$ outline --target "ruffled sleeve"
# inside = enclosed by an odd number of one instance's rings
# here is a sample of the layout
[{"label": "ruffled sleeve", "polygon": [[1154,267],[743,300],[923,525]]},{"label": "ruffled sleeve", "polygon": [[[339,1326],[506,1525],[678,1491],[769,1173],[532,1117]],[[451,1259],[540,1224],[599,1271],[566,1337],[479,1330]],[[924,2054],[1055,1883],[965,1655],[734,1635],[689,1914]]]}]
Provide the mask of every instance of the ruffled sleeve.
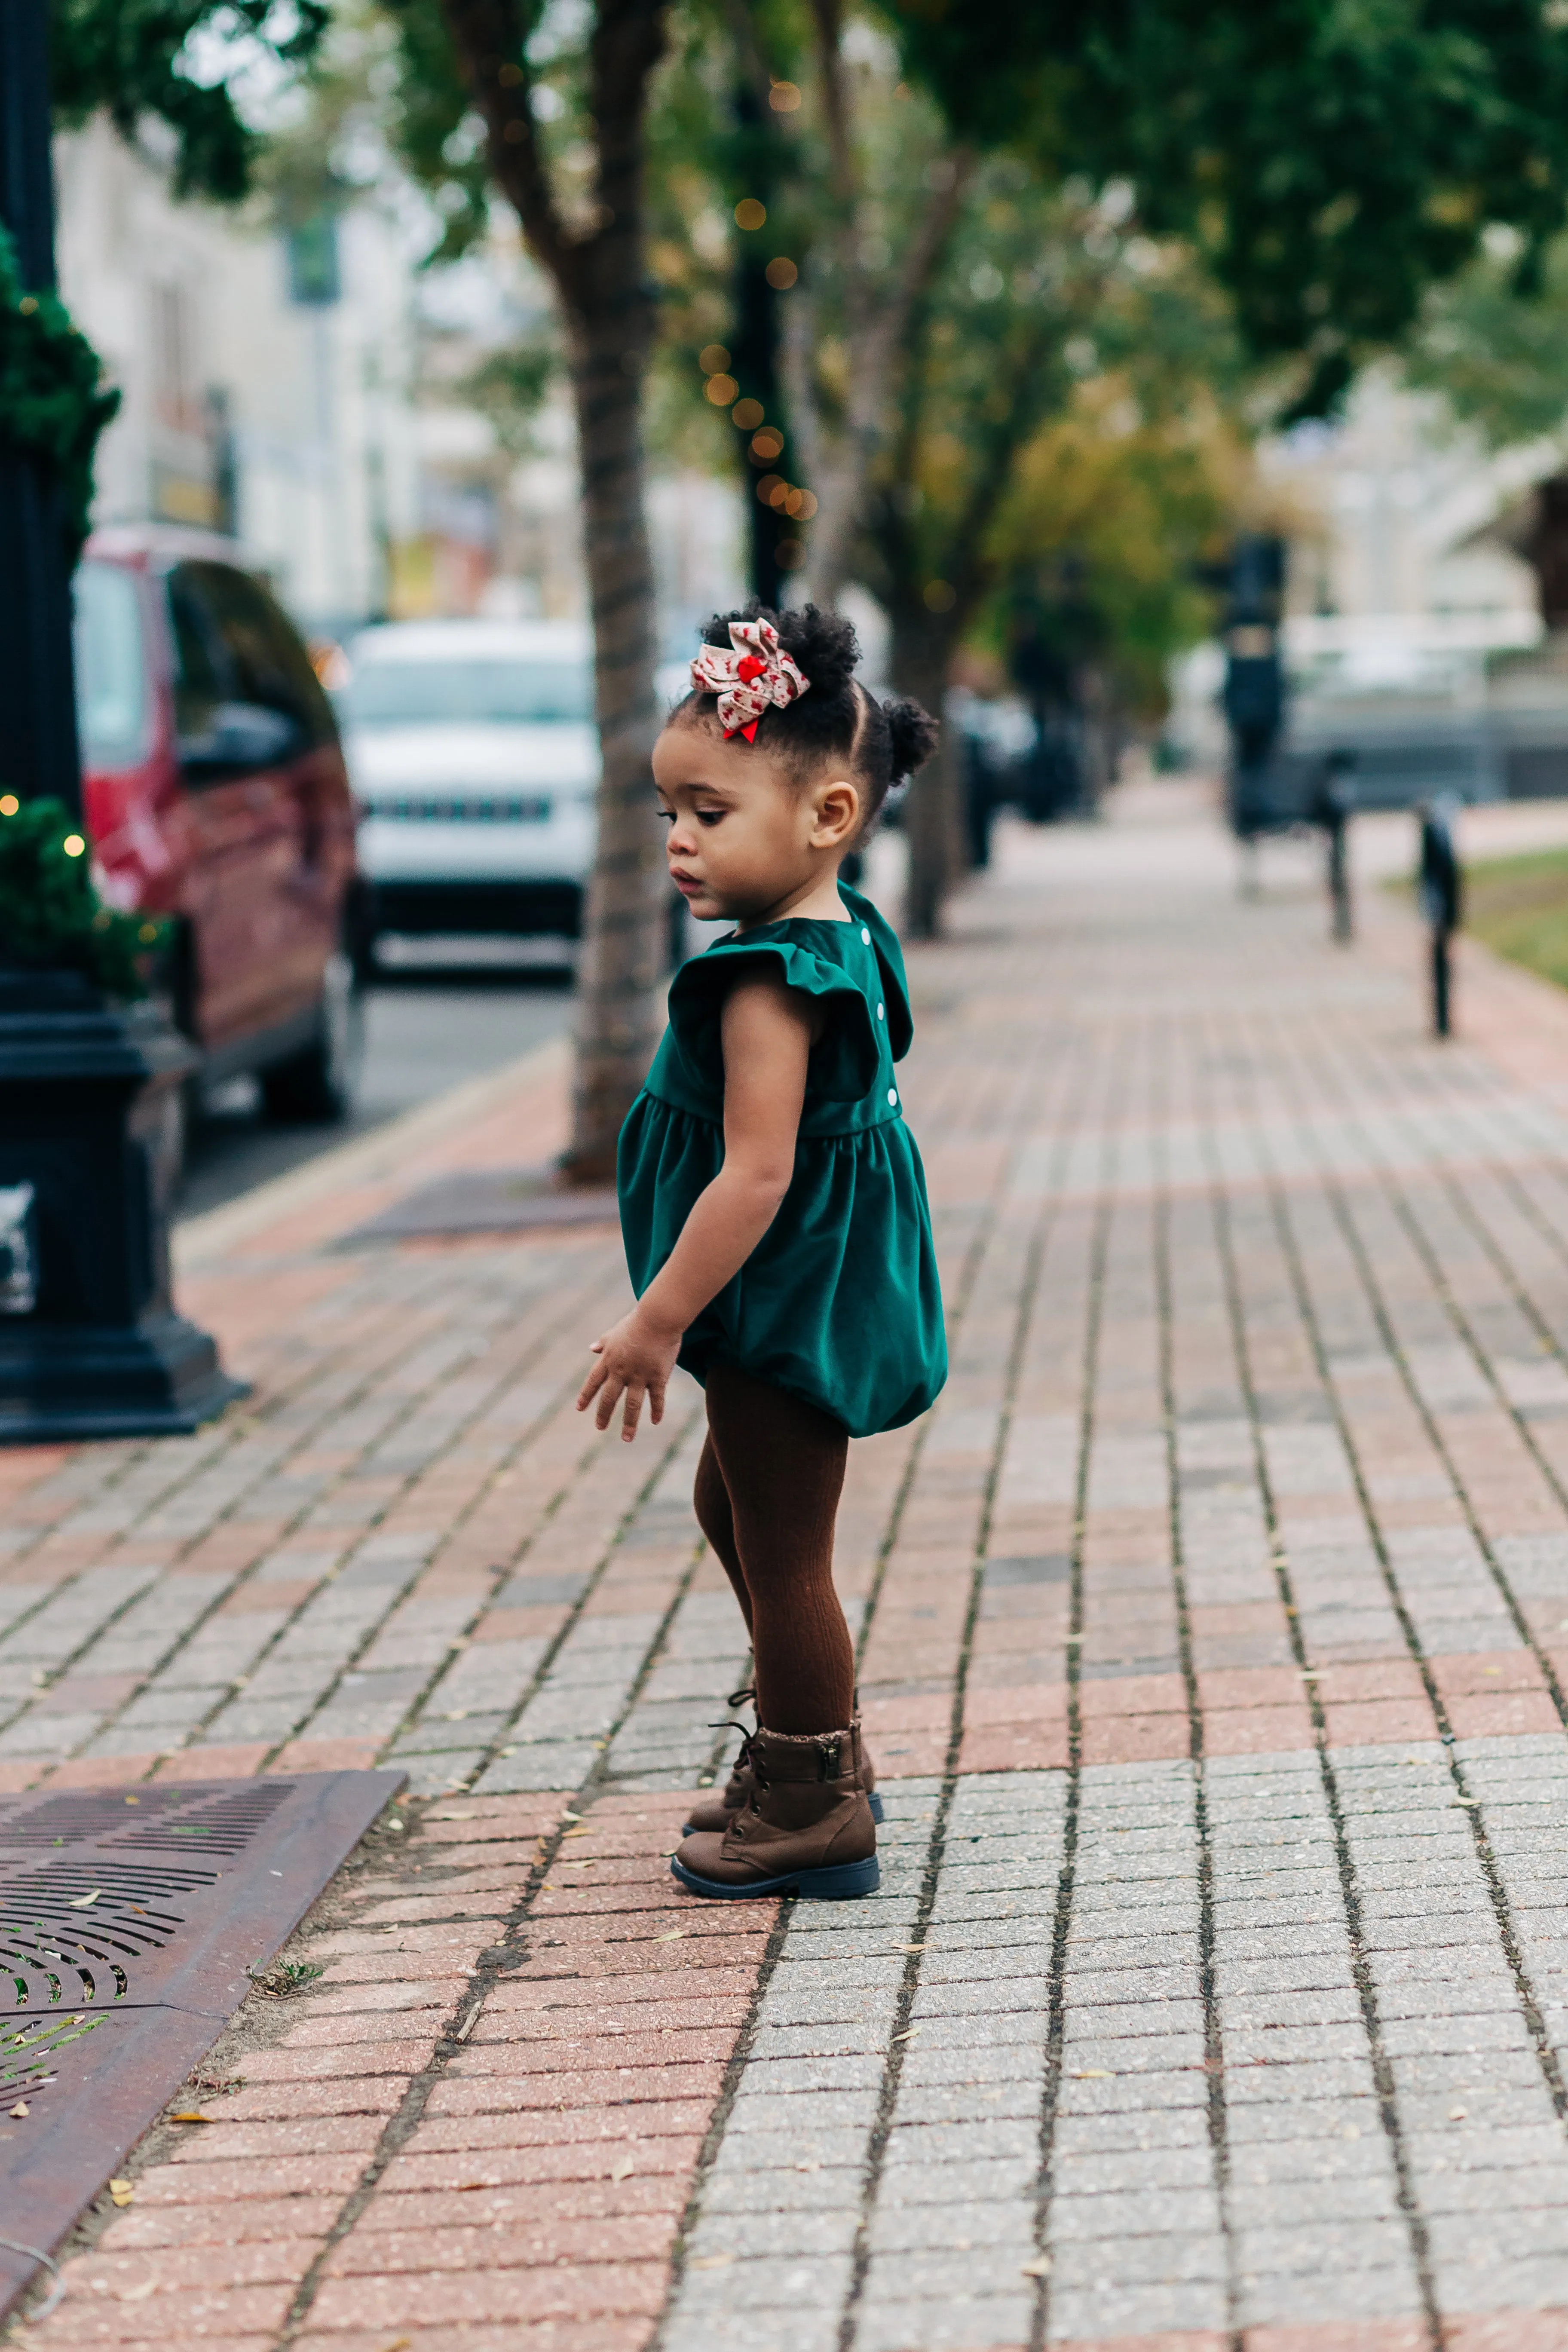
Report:
[{"label": "ruffled sleeve", "polygon": [[823,1034],[812,1050],[807,1088],[830,1101],[858,1101],[876,1083],[879,1052],[865,992],[847,971],[794,941],[749,939],[720,941],[679,968],[672,982],[668,1001],[669,1027],[679,1061],[697,1086],[722,1090],[721,1011],[727,992],[743,974],[766,972],[799,992],[824,1001],[828,1013]]}]

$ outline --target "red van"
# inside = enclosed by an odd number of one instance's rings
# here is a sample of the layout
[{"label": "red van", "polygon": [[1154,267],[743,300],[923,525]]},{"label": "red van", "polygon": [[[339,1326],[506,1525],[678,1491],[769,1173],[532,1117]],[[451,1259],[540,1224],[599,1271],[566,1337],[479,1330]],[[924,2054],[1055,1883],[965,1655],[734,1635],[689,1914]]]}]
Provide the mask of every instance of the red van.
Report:
[{"label": "red van", "polygon": [[202,1050],[204,1082],[256,1073],[270,1114],[299,1118],[339,1117],[349,1108],[361,1052],[361,894],[355,863],[355,813],[331,708],[302,642],[254,564],[229,541],[194,531],[151,525],[102,529],[90,537],[75,581],[76,668],[86,815],[102,894],[113,906],[174,918],[175,940],[166,976],[174,1020]]}]

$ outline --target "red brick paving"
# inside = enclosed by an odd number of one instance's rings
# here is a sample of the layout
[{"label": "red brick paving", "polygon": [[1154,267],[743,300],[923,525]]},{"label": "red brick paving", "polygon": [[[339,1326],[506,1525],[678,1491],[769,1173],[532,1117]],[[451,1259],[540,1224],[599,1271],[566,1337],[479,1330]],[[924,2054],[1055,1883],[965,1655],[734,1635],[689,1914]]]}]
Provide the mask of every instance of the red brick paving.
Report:
[{"label": "red brick paving", "polygon": [[[663,1860],[682,1801],[668,1770],[656,1794],[602,1793],[530,1905],[517,1968],[482,1972],[568,1798],[500,1791],[407,1807],[412,1834],[313,1938],[328,1973],[243,2068],[247,2086],[137,2173],[136,2200],[68,2270],[71,2292],[36,2345],[198,2343],[209,2352],[275,2352],[295,2294],[414,2084],[421,2094],[348,2234],[332,2244],[297,2345],[332,2352],[646,2352],[711,2116],[768,1951],[772,1907],[706,1912],[672,1895]],[[236,1643],[230,1698],[158,1748],[127,1744],[114,1722],[142,1685],[92,1627],[37,1710],[38,1748],[0,1756],[0,1787],[121,1785],[141,1777],[349,1768],[383,1759],[409,1707],[401,1699],[376,1729],[354,1728],[355,1693],[413,1660],[458,1682],[458,1711],[433,1682],[424,1721],[448,1721],[464,1774],[504,1760],[516,1728],[461,1751],[469,1669],[530,1645],[654,1624],[687,1592],[722,1597],[722,1583],[640,1492],[652,1458],[600,1456],[569,1411],[583,1333],[620,1295],[612,1235],[332,1257],[324,1245],[430,1171],[537,1160],[562,1132],[556,1075],[389,1167],[313,1194],[206,1252],[184,1295],[258,1384],[247,1417],[194,1444],[191,1477],[215,1480],[211,1523],[164,1538],[153,1493],[110,1531],[81,1523],[147,1455],[127,1447],[0,1457],[5,1532],[0,1591],[67,1593],[85,1570],[227,1580],[210,1622]],[[895,1520],[921,1432],[857,1447],[840,1534],[840,1581],[851,1597],[878,1596],[861,1664],[868,1731],[889,1784],[946,1769],[980,1492],[985,1489],[994,1559],[1058,1559],[1075,1544],[1075,1506],[1064,1475],[1082,1382],[1077,1347],[1099,1178],[1064,1181],[1052,1285],[1040,1299],[1021,1385],[1040,1433],[990,1473],[989,1441],[938,1430]],[[987,1587],[968,1654],[959,1771],[1062,1772],[1075,1709],[1085,1768],[1181,1761],[1194,1742],[1171,1577],[1172,1526],[1162,1465],[1091,1490],[1079,1544],[1087,1612],[1076,1686],[1068,1685],[1068,1591],[1061,1579]],[[917,956],[916,986],[989,1012],[929,1014],[913,1077],[954,1297],[965,1236],[1030,1138],[1052,1147],[1074,1088],[1113,1139],[1115,1061],[985,1063],[975,1040],[1023,986],[1061,991],[1064,971],[1003,942]],[[1270,1581],[1211,1589],[1202,1532],[1186,1536],[1200,1742],[1210,1759],[1291,1754],[1313,1745],[1315,1700],[1332,1748],[1431,1744],[1439,1727],[1397,1630],[1354,1633],[1303,1683]],[[1383,1537],[1447,1543],[1477,1524],[1492,1542],[1568,1531],[1560,1437],[1547,1420],[1519,1427],[1494,1400],[1421,1418],[1360,1326],[1363,1362],[1342,1375]],[[1454,1066],[1480,1102],[1568,1108],[1568,1007],[1481,959],[1464,958],[1464,1055],[1421,1062],[1423,1100],[1475,1106],[1440,1092]],[[344,1649],[313,1698],[270,1737],[246,1736],[248,1629],[305,1620],[361,1543],[410,1547],[365,1654]],[[1426,1662],[1460,1740],[1561,1737],[1541,1659],[1491,1638]],[[1288,1551],[1361,1538],[1361,1511],[1338,1466],[1279,1481],[1279,1522]],[[1354,2320],[1245,2328],[1242,2352],[1430,2352],[1422,2323]],[[1399,918],[1373,917],[1363,962],[1312,963],[1300,926],[1291,935],[1347,1072],[1369,1020],[1363,1004],[1337,1033],[1332,992],[1413,948]],[[1568,2352],[1568,2310],[1447,2315],[1445,2352]],[[442,1350],[496,1266],[526,1272],[548,1248],[551,1270],[470,1352]],[[1112,921],[1101,1018],[1132,1050],[1152,1006]],[[1018,1293],[1012,1276],[990,1297],[980,1281],[954,1367],[996,1365]],[[1108,1294],[1100,1408],[1112,1433],[1146,1349]],[[1258,1308],[1258,1362],[1280,1387],[1316,1388],[1314,1361],[1275,1303]],[[1057,2352],[1233,2352],[1228,2333],[1182,2329],[1078,2338]],[[457,1383],[468,1383],[470,1416],[431,1458],[391,1458]],[[1216,1134],[1233,1115],[1219,1049],[1182,1070]],[[1178,1322],[1179,1378],[1227,1378],[1212,1325]],[[1421,1053],[1407,988],[1397,1021],[1379,1008],[1378,1050],[1410,1065]],[[601,1560],[587,1601],[509,1595],[508,1580],[570,1577]],[[1415,1255],[1385,1267],[1398,1316],[1430,1311]],[[1489,1261],[1458,1259],[1454,1294],[1485,1314],[1498,1287]],[[47,1726],[72,1708],[103,1724],[71,1754],[50,1752]],[[1568,1672],[1556,1604],[1530,1599],[1548,1665]],[[1279,971],[1251,929],[1238,952],[1265,996]],[[484,2007],[464,2043],[443,2040],[475,1982]],[[1526,1292],[1556,1315],[1552,1263],[1531,1261]],[[1568,1217],[1526,1168],[1538,1221],[1568,1231]],[[1487,1193],[1480,1210],[1521,1254],[1528,1242]],[[296,1432],[265,1462],[242,1430]],[[435,1789],[442,1749],[408,1759]],[[643,1511],[657,1538],[617,1550]]]}]

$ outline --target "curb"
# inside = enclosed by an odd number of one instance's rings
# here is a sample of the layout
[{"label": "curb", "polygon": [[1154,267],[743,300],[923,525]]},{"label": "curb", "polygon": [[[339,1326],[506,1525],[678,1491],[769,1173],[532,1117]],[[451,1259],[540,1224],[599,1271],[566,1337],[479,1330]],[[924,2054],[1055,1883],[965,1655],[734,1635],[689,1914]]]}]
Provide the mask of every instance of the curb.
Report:
[{"label": "curb", "polygon": [[386,1180],[407,1172],[408,1159],[423,1145],[449,1138],[454,1126],[484,1117],[523,1088],[556,1075],[568,1065],[571,1037],[558,1035],[497,1070],[463,1083],[390,1119],[369,1133],[322,1152],[300,1167],[263,1182],[236,1200],[178,1223],[172,1239],[175,1271],[183,1273],[219,1259],[231,1246],[342,1186]]}]

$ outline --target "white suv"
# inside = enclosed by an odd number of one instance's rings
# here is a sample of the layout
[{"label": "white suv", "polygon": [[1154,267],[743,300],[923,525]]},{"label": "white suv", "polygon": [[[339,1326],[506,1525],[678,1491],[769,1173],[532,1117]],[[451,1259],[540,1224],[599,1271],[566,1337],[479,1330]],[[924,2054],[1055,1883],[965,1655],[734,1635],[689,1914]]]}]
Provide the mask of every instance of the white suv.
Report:
[{"label": "white suv", "polygon": [[381,625],[362,631],[348,647],[348,676],[336,693],[352,784],[365,812],[358,845],[373,939],[485,934],[574,939],[580,931],[583,898],[594,854],[599,752],[594,717],[592,649],[588,628],[576,623],[452,619]]}]

